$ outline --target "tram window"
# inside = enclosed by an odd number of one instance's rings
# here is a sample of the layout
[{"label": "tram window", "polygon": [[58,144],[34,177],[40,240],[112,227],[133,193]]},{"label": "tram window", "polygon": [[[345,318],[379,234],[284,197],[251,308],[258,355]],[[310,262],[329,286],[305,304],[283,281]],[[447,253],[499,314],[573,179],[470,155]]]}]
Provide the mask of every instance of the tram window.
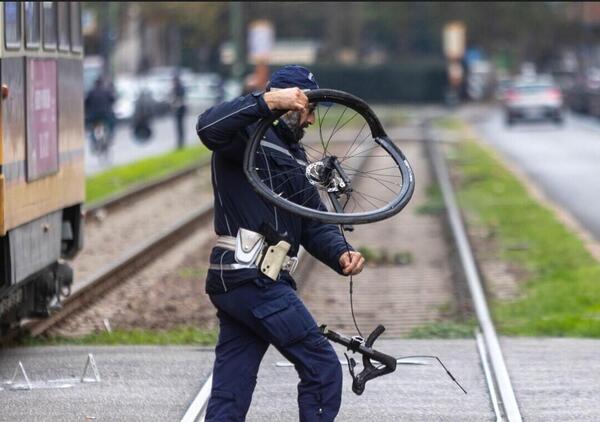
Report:
[{"label": "tram window", "polygon": [[21,47],[21,8],[19,2],[4,2],[4,15],[5,45],[7,49],[17,49]]},{"label": "tram window", "polygon": [[79,2],[73,2],[69,4],[71,8],[70,19],[70,23],[71,47],[73,51],[78,52],[82,51],[82,44],[81,21],[81,11]]},{"label": "tram window", "polygon": [[39,3],[35,2],[24,2],[25,12],[25,42],[26,48],[35,48],[39,47],[40,37],[40,14]]},{"label": "tram window", "polygon": [[70,47],[69,32],[69,4],[66,2],[57,2],[58,28],[58,46],[59,50],[64,51],[69,51]]},{"label": "tram window", "polygon": [[45,1],[42,3],[43,11],[43,36],[44,34],[43,43],[44,49],[53,50],[56,48],[56,38],[57,34],[56,29],[56,3],[49,1]]}]

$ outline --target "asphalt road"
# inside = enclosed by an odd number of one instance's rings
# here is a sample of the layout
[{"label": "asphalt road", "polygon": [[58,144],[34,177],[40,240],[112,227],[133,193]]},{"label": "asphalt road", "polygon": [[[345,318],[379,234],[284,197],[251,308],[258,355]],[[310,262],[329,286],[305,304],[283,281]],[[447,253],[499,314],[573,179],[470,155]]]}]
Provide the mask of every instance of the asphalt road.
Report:
[{"label": "asphalt road", "polygon": [[567,115],[565,123],[561,126],[545,122],[525,122],[509,127],[504,124],[503,114],[498,107],[467,107],[462,112],[480,133],[482,139],[489,143],[523,170],[545,193],[547,197],[574,216],[596,239],[600,239],[600,120],[571,114]]},{"label": "asphalt road", "polygon": [[[179,421],[212,370],[214,351],[210,348],[191,346],[63,346],[59,347],[36,347],[0,350],[0,422],[41,421]],[[385,422],[406,421],[494,421],[494,417],[474,340],[469,339],[455,340],[390,340],[383,338],[376,345],[381,351],[397,356],[432,354],[439,356],[468,392],[465,396],[437,364],[430,361],[428,365],[400,364],[395,372],[369,382],[363,395],[357,397],[351,390],[351,380],[345,365],[342,405],[337,420]],[[521,411],[525,421],[565,421],[590,422],[600,420],[600,409],[597,398],[600,387],[600,365],[597,358],[600,341],[588,339],[506,338],[500,339]],[[270,348],[262,363],[251,407],[247,416],[247,422],[297,420],[297,373],[275,349]],[[79,383],[88,352],[94,355],[101,378],[100,382]],[[16,385],[24,383],[21,374],[16,377],[14,385],[8,384],[20,360],[23,364],[33,386],[32,390],[12,389]],[[336,347],[339,358],[345,360],[342,348]],[[89,370],[86,379],[93,375]]]},{"label": "asphalt road", "polygon": [[[153,135],[147,142],[141,143],[135,141],[130,123],[124,122],[117,125],[112,147],[109,152],[108,160],[101,159],[91,151],[89,138],[86,136],[85,155],[85,162],[86,174],[90,175],[107,169],[111,167],[126,164],[145,158],[165,153],[174,150],[177,145],[175,118],[170,115],[155,118],[151,124]],[[186,145],[196,145],[200,143],[195,131],[195,126],[198,116],[205,108],[187,111],[184,123],[184,129]]]},{"label": "asphalt road", "polygon": [[[46,422],[97,421],[179,421],[211,371],[214,353],[212,349],[193,346],[137,346],[133,347],[115,346],[64,346],[60,347],[36,347],[0,350],[0,422],[42,421]],[[89,353],[93,354],[100,377],[100,382],[79,382]],[[20,361],[23,365],[32,385],[32,390],[18,389],[26,383],[21,373],[17,373],[14,384],[9,384]],[[92,379],[94,372],[87,370],[85,379]]]}]

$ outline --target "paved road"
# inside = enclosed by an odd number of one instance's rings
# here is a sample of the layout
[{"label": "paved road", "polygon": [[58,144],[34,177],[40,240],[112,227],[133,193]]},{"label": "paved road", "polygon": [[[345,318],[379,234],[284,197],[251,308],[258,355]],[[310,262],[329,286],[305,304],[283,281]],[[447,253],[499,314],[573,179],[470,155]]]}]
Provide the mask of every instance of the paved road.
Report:
[{"label": "paved road", "polygon": [[[182,417],[211,370],[215,352],[208,348],[188,346],[137,346],[131,347],[67,346],[0,350],[0,422],[43,421],[121,420],[176,421]],[[385,336],[376,345],[384,352],[399,356],[419,354],[437,354],[469,393],[465,396],[437,364],[421,365],[399,365],[396,372],[370,382],[361,397],[351,392],[351,380],[345,365],[342,407],[338,420],[384,422],[407,421],[495,421],[485,385],[474,340],[386,340]],[[500,338],[524,421],[567,421],[590,422],[600,420],[600,406],[597,399],[600,388],[600,364],[597,358],[600,341],[585,339]],[[286,360],[271,347],[261,366],[252,405],[247,418],[248,422],[297,420],[296,386],[298,379],[293,366],[279,367],[275,364]],[[94,354],[101,376],[101,382],[80,384],[67,388],[37,388],[30,391],[12,390],[3,382],[11,378],[18,361],[22,361],[33,383],[80,376],[87,356],[90,352]],[[344,360],[343,348],[337,348],[338,356]]]},{"label": "paved road", "polygon": [[[160,346],[115,347],[91,346],[72,346],[68,347],[40,347],[0,350],[0,422],[51,421],[63,422],[78,421],[175,421],[179,420],[211,371],[214,353],[212,349],[189,346],[182,347]],[[101,379],[100,383],[48,382],[68,378],[81,377],[88,353],[93,353]],[[10,380],[19,361],[24,365],[28,376],[35,388],[31,390],[13,390],[4,381]],[[24,383],[20,373],[15,383]],[[65,388],[55,388],[61,385],[70,385]],[[93,376],[91,370],[86,377]]]},{"label": "paved road", "polygon": [[550,199],[571,213],[596,239],[600,239],[600,121],[575,115],[568,115],[565,124],[560,128],[551,123],[538,122],[518,124],[512,127],[505,127],[502,114],[498,108],[483,107],[471,108],[464,110],[465,115],[481,133],[482,138],[523,169],[545,192]]},{"label": "paved road", "polygon": [[[378,340],[377,345],[382,351],[397,356],[423,354],[437,354],[467,391],[467,396],[453,383],[438,364],[422,365],[399,365],[396,372],[369,382],[362,396],[356,396],[351,390],[351,380],[347,366],[343,365],[344,377],[342,407],[337,420],[354,422],[363,421],[382,422],[405,421],[474,421],[480,422],[496,420],[488,398],[484,377],[480,367],[475,340],[449,340],[445,341],[413,340]],[[260,369],[255,393],[247,421],[256,422],[276,420],[293,421],[298,419],[296,399],[298,378],[293,367],[277,367],[276,363],[286,361],[279,353],[270,348]],[[339,358],[345,360],[342,348],[337,348]]]},{"label": "paved road", "polygon": [[[154,120],[152,124],[153,135],[148,142],[141,144],[135,141],[132,135],[131,126],[126,123],[122,123],[117,126],[115,136],[108,161],[101,160],[91,152],[89,140],[86,139],[85,157],[86,163],[86,174],[90,175],[114,166],[126,164],[140,159],[168,152],[174,150],[177,144],[176,137],[175,121],[172,116],[168,115]],[[199,109],[195,110],[191,110],[187,113],[185,121],[185,133],[186,145],[195,145],[200,143],[195,132],[195,126],[198,115],[205,109]]]},{"label": "paved road", "polygon": [[[474,340],[381,340],[378,346],[383,351],[397,356],[416,354],[437,354],[469,392],[466,396],[449,380],[442,369],[435,364],[424,366],[399,365],[396,372],[368,383],[364,394],[358,397],[351,392],[351,380],[345,365],[342,408],[338,419],[342,421],[480,421],[495,420],[484,381]],[[600,388],[600,365],[596,356],[600,346],[600,341],[584,339],[520,338],[500,338],[501,343],[522,415],[525,421],[600,421],[600,406],[597,399]],[[248,417],[248,422],[271,420],[296,420],[296,391],[297,375],[292,367],[277,367],[275,363],[285,361],[278,353],[270,349],[261,367],[255,395]],[[343,359],[343,350],[338,347],[338,355]]]}]

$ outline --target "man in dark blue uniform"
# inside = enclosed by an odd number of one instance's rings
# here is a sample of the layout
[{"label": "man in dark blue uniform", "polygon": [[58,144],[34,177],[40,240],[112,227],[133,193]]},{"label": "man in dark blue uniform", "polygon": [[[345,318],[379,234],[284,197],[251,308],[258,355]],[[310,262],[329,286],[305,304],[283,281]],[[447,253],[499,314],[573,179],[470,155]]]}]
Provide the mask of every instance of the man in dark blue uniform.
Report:
[{"label": "man in dark blue uniform", "polygon": [[[296,285],[290,274],[295,267],[299,245],[340,274],[348,275],[360,273],[364,264],[363,256],[347,245],[337,226],[305,219],[273,206],[256,194],[243,173],[242,162],[246,144],[261,118],[269,116],[273,110],[291,110],[271,126],[261,144],[268,166],[274,177],[307,160],[306,154],[298,142],[307,126],[314,123],[315,117],[303,90],[317,89],[318,85],[311,71],[299,66],[286,66],[273,73],[266,92],[250,94],[211,108],[199,117],[196,130],[201,140],[212,152],[212,179],[215,201],[215,230],[219,238],[211,254],[206,289],[217,311],[220,329],[213,372],[213,385],[206,415],[206,421],[243,421],[249,408],[260,363],[269,345],[274,345],[295,367],[299,375],[298,400],[301,421],[332,421],[338,413],[341,402],[342,371],[338,358],[330,343],[320,332],[314,319],[296,293]],[[294,194],[311,187],[305,178],[293,178],[282,185],[286,195]],[[270,255],[279,255],[282,259],[272,264],[267,272],[265,263]],[[312,191],[306,196],[317,198]],[[313,202],[313,207],[324,206]]]}]

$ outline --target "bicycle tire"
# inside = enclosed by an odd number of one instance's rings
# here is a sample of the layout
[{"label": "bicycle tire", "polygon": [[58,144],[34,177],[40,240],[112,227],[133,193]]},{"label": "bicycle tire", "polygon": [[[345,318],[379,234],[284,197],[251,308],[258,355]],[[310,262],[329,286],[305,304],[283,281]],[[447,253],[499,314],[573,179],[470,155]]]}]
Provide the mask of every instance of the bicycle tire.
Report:
[{"label": "bicycle tire", "polygon": [[338,104],[350,109],[361,116],[368,126],[372,137],[372,141],[381,147],[393,161],[402,177],[401,188],[388,203],[371,211],[363,212],[341,213],[337,211],[325,211],[305,206],[292,201],[275,192],[267,185],[258,173],[259,169],[256,164],[257,152],[266,133],[270,129],[274,122],[288,111],[280,110],[273,113],[270,117],[264,118],[259,122],[245,149],[243,164],[244,173],[254,190],[262,197],[275,206],[302,217],[326,223],[351,225],[371,223],[389,218],[398,213],[407,205],[413,194],[415,183],[414,174],[408,161],[402,152],[388,137],[381,123],[373,111],[365,101],[351,94],[342,91],[329,89],[318,89],[306,93],[310,104],[324,103],[329,104]]}]

